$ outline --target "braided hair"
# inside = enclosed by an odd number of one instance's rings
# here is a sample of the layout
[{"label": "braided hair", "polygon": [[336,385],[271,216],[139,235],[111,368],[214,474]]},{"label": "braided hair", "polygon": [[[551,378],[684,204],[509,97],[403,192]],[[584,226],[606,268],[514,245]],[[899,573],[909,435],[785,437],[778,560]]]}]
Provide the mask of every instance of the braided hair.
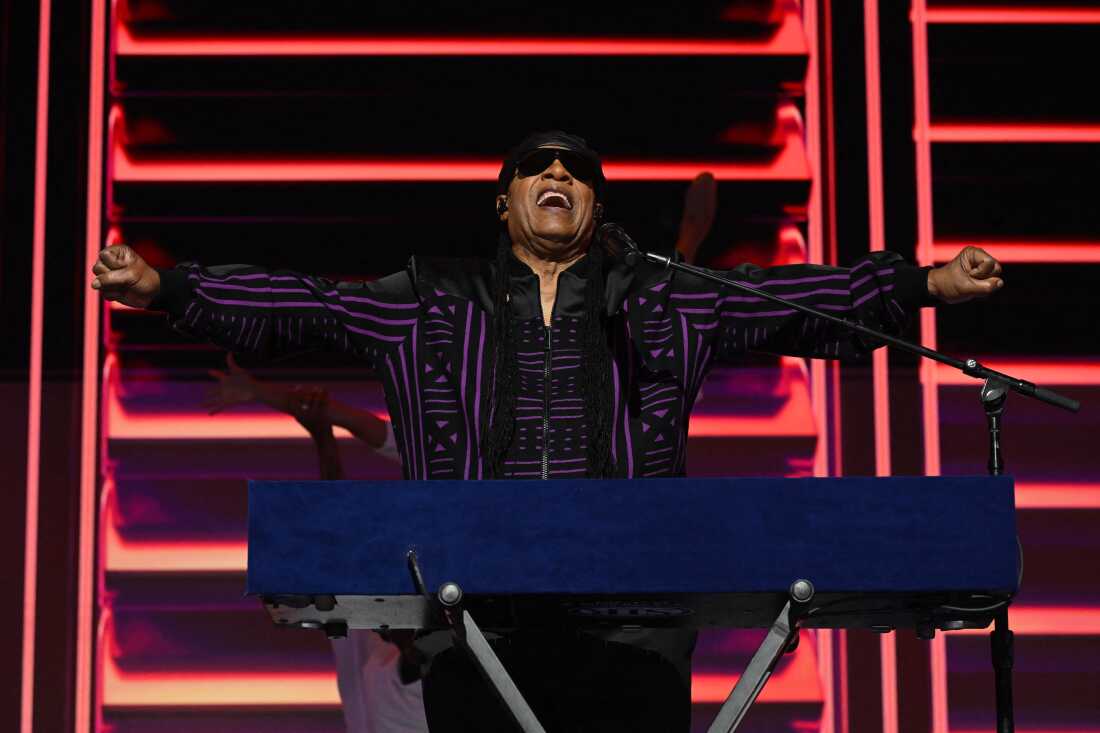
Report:
[{"label": "braided hair", "polygon": [[[590,267],[585,287],[584,308],[585,313],[581,336],[582,363],[586,368],[581,384],[586,414],[589,418],[587,445],[587,476],[595,479],[613,476],[615,469],[610,452],[613,419],[611,374],[612,363],[609,345],[604,293],[606,253],[604,245],[594,240],[587,254]],[[509,297],[511,242],[506,233],[502,233],[497,249],[494,289],[494,309],[491,333],[494,377],[489,391],[488,428],[483,431],[482,452],[491,477],[503,478],[504,460],[514,438],[516,409],[519,387],[516,333],[511,317]]]}]

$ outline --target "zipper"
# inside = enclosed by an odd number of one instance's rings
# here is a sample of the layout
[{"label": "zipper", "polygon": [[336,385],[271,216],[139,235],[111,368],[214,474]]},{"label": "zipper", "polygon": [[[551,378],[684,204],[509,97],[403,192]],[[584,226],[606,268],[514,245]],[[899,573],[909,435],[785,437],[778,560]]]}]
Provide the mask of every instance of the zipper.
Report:
[{"label": "zipper", "polygon": [[541,479],[546,481],[549,477],[549,460],[550,444],[549,433],[550,421],[551,371],[552,326],[545,326],[544,375],[544,397],[541,468]]}]

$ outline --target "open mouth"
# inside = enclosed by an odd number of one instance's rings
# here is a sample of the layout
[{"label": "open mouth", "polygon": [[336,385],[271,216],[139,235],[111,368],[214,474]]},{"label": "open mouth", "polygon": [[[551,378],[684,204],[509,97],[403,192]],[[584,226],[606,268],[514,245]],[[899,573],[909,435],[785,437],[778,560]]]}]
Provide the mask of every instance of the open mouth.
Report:
[{"label": "open mouth", "polygon": [[542,192],[538,197],[536,203],[538,207],[557,208],[568,210],[572,210],[572,202],[566,194],[560,191],[549,189]]}]

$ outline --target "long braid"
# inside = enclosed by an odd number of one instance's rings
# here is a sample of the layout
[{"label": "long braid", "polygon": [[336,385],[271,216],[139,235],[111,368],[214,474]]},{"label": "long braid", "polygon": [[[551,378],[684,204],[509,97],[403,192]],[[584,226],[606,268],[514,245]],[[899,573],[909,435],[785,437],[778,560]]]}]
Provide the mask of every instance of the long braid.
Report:
[{"label": "long braid", "polygon": [[484,430],[481,449],[486,462],[489,476],[495,478],[503,478],[503,464],[514,435],[516,408],[518,397],[518,366],[509,300],[509,266],[511,246],[510,240],[506,234],[501,236],[496,255],[496,280],[494,290],[494,309],[490,347],[493,354],[493,370],[488,427]]},{"label": "long braid", "polygon": [[606,255],[603,244],[594,240],[589,250],[590,272],[585,289],[585,320],[582,337],[583,362],[586,366],[585,377],[582,381],[586,412],[589,416],[587,455],[587,476],[594,478],[604,478],[613,476],[615,468],[611,459],[610,442],[612,438],[612,363],[607,339],[604,288],[605,279],[604,266]]}]

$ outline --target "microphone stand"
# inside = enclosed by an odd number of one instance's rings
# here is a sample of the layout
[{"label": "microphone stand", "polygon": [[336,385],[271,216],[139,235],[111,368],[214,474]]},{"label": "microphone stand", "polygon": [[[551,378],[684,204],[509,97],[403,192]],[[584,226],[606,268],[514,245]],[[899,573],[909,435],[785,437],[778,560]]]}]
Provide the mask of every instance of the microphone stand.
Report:
[{"label": "microphone stand", "polygon": [[[973,358],[963,360],[882,332],[847,319],[781,297],[693,265],[674,261],[671,257],[641,250],[619,225],[605,222],[598,230],[598,236],[604,241],[613,240],[623,245],[626,262],[643,260],[667,269],[677,270],[777,304],[789,309],[835,324],[867,338],[952,367],[969,376],[984,381],[980,396],[987,418],[990,439],[989,474],[995,476],[1003,473],[1004,461],[1000,443],[1001,419],[1009,390],[1072,412],[1078,412],[1081,406],[1078,401],[1027,381],[986,367]],[[995,678],[997,733],[1014,733],[1014,724],[1012,693],[1013,633],[1008,627],[1008,601],[996,615],[990,641]]]},{"label": "microphone stand", "polygon": [[839,325],[850,331],[865,337],[952,367],[973,378],[989,381],[1051,405],[1074,412],[1080,409],[1080,402],[1029,382],[986,367],[973,358],[962,360],[874,329],[848,319],[795,302],[696,266],[674,261],[671,257],[641,250],[637,245],[618,225],[608,223],[601,226],[598,233],[604,240],[616,240],[624,246],[627,263],[641,259],[668,269],[680,271],[763,299],[807,315]]}]

